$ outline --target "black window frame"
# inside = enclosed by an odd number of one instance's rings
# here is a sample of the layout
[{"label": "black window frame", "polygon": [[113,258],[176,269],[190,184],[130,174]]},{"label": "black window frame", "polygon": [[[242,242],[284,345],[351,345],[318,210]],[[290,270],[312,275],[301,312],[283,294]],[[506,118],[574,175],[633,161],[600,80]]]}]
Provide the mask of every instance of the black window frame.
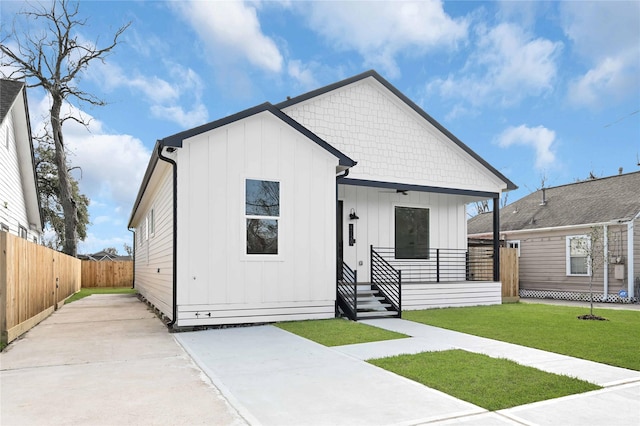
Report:
[{"label": "black window frame", "polygon": [[[395,259],[420,260],[428,260],[430,257],[430,209],[425,207],[394,206],[394,255]],[[407,213],[410,211],[420,211],[421,219],[425,219],[424,214],[426,214],[426,223],[421,226],[416,228],[416,232],[426,232],[426,236],[422,236],[416,235],[412,238],[414,242],[407,242],[406,238],[411,232],[405,228],[398,227],[406,222],[405,218],[399,218],[398,213],[403,211]],[[405,241],[401,241],[404,237]]]}]

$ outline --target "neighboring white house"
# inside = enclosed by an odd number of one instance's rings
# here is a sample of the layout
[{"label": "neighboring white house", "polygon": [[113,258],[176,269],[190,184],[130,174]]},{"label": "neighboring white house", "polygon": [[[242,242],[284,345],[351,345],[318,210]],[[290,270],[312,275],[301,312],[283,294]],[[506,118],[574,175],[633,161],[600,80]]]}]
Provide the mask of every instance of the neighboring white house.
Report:
[{"label": "neighboring white house", "polygon": [[0,230],[14,234],[34,242],[40,242],[43,226],[36,180],[34,154],[30,126],[26,92],[24,83],[12,80],[0,79]]},{"label": "neighboring white house", "polygon": [[[402,269],[402,296],[398,285],[397,309],[501,303],[501,289],[496,267],[493,281],[468,282],[466,211],[467,203],[492,198],[496,206],[501,193],[516,187],[373,70],[275,105],[268,103],[157,141],[128,224],[135,232],[135,288],[170,320],[174,327],[263,322],[333,317],[344,305],[346,296],[336,285],[348,285],[352,272],[370,294],[379,287],[379,262],[393,274]],[[375,297],[356,308],[380,313],[382,297]]]}]

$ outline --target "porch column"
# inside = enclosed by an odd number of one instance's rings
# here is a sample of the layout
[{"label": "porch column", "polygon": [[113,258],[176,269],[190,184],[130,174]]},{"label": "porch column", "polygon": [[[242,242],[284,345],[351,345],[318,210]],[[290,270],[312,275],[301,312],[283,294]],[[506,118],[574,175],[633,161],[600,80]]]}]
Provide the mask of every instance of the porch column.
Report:
[{"label": "porch column", "polygon": [[493,267],[493,279],[495,282],[500,281],[500,221],[499,217],[500,213],[499,202],[500,200],[499,195],[493,198],[493,245],[494,253],[493,260],[494,258]]}]

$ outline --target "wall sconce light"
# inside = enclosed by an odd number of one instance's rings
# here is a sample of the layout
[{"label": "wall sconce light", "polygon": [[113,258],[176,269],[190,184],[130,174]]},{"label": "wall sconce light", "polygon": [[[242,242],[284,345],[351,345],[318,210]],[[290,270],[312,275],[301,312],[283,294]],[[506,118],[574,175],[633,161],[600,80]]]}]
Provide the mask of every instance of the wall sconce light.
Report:
[{"label": "wall sconce light", "polygon": [[349,219],[351,220],[355,220],[359,219],[359,218],[355,212],[354,208],[353,210],[352,208],[349,215]]}]

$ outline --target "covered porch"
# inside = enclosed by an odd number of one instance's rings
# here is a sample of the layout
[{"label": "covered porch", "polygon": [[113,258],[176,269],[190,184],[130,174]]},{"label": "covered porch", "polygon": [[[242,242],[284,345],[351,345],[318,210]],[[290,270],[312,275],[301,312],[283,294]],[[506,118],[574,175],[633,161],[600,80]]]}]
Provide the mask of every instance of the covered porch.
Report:
[{"label": "covered porch", "polygon": [[499,279],[494,280],[494,251],[492,247],[471,247],[467,249],[428,249],[428,257],[420,259],[403,259],[397,257],[397,249],[390,247],[378,247],[370,246],[369,273],[370,280],[366,282],[359,281],[357,272],[343,262],[338,272],[336,314],[346,316],[352,320],[381,317],[402,317],[402,310],[412,310],[447,307],[500,304],[502,300],[502,286]]}]

